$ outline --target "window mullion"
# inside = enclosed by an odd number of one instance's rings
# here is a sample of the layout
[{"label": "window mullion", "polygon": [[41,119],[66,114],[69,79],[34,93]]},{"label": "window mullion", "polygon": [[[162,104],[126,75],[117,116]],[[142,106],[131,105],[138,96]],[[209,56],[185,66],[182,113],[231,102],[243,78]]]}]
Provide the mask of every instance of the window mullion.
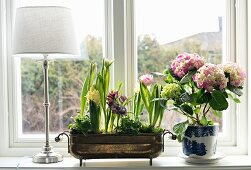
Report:
[{"label": "window mullion", "polygon": [[[0,128],[2,131],[1,136],[2,134],[2,140],[0,140],[1,151],[2,150],[4,151],[8,146],[8,105],[7,100],[8,102],[7,85],[7,61],[6,38],[6,16],[6,8],[7,4],[5,0],[1,0],[0,3],[0,109],[1,107],[0,116],[1,116],[0,123]],[[0,152],[0,156],[4,156],[4,152]]]},{"label": "window mullion", "polygon": [[[125,45],[125,16],[124,18],[125,10],[125,5],[124,0],[113,0],[113,39],[114,63],[114,78],[115,86],[116,88],[116,83],[121,82],[126,82],[126,64],[125,60],[126,56]],[[126,89],[124,85],[121,89],[124,94],[126,92],[125,88]]]},{"label": "window mullion", "polygon": [[[251,132],[251,127],[250,123],[248,123],[248,133],[249,131],[248,140],[248,155],[251,155],[251,145],[250,140],[251,142],[251,137],[250,130]],[[248,31],[250,31],[251,25],[251,3],[248,3]],[[251,57],[251,35],[249,32],[248,35],[248,56],[246,57],[250,58]],[[247,68],[248,74],[248,75],[247,79],[250,80],[251,78],[250,69]],[[247,112],[248,112],[250,107],[249,107],[251,104],[250,100],[246,103],[248,104],[248,108]],[[247,62],[247,63],[250,67],[251,63],[251,60],[249,59]],[[248,91],[247,96],[251,96],[251,92],[249,89]],[[248,116],[248,122],[250,122],[251,122],[251,116]],[[249,82],[247,88],[250,89],[251,87]]]},{"label": "window mullion", "polygon": [[[113,8],[112,4],[113,0],[104,0],[104,23],[105,27],[104,31],[105,31],[104,35],[103,44],[104,46],[103,51],[104,57],[110,60],[114,60],[114,50],[113,33]],[[114,65],[112,65],[111,70],[111,87],[114,88]]]},{"label": "window mullion", "polygon": [[132,96],[133,95],[135,83],[137,82],[137,76],[136,78],[137,72],[137,57],[136,53],[137,49],[136,46],[135,25],[134,4],[135,6],[134,0],[125,0],[126,6],[125,14],[126,20],[125,18],[126,23],[125,27],[126,41],[125,45],[126,49],[126,60],[125,60],[127,64],[126,67],[126,87],[127,91],[126,91],[128,96]]},{"label": "window mullion", "polygon": [[[235,3],[236,9],[236,62],[241,65],[244,69],[248,71],[248,64],[247,66],[248,61],[247,52],[248,51],[247,44],[247,0],[236,0],[236,5]],[[241,103],[237,105],[236,113],[237,115],[237,120],[236,118],[237,124],[237,129],[236,127],[237,133],[237,144],[243,152],[247,153],[247,142],[248,130],[247,132],[248,126],[248,121],[247,123],[248,118],[247,113],[248,115],[248,108],[247,110],[248,104],[248,92],[247,88],[243,88],[243,95],[241,98]],[[248,84],[247,82],[244,84]]]}]

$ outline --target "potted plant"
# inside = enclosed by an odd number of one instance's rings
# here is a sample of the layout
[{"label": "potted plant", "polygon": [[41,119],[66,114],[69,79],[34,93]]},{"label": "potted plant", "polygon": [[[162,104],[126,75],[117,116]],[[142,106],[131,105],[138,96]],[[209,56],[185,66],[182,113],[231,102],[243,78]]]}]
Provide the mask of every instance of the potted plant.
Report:
[{"label": "potted plant", "polygon": [[177,124],[173,127],[173,131],[176,133],[178,141],[182,143],[184,156],[196,156],[196,158],[207,158],[213,156],[216,152],[217,136],[219,128],[210,117],[211,113],[217,116],[220,116],[222,111],[228,108],[229,99],[233,99],[237,104],[241,101],[237,98],[242,95],[242,90],[246,76],[241,67],[234,63],[230,63],[217,65],[208,63],[205,62],[204,58],[196,54],[182,53],[177,56],[175,60],[172,61],[170,68],[166,69],[163,73],[165,84],[161,92],[161,97],[154,100],[166,101],[168,109],[176,111],[185,116],[186,120]]},{"label": "potted plant", "polygon": [[[121,89],[122,83],[118,83],[118,86],[116,90],[110,90],[109,87],[111,61],[103,59],[101,68],[98,73],[96,63],[90,63],[90,71],[84,82],[80,99],[80,105],[81,105],[79,113],[74,117],[74,121],[68,126],[70,133],[63,132],[56,137],[56,142],[60,141],[60,136],[65,134],[68,138],[68,152],[75,157],[80,160],[80,166],[82,166],[82,160],[88,159],[107,158],[150,158],[150,164],[152,164],[152,158],[159,156],[164,146],[164,142],[163,138],[166,133],[170,133],[169,131],[165,131],[159,126],[161,123],[163,112],[157,113],[158,108],[162,109],[160,106],[156,107],[155,103],[160,103],[160,101],[153,102],[152,99],[160,96],[161,88],[155,84],[151,97],[149,97],[149,92],[147,87],[150,83],[146,84],[147,78],[142,77],[141,82],[141,91],[135,91],[134,96],[128,98],[121,93]],[[149,123],[144,123],[140,121],[140,115],[143,110],[144,104],[149,112]],[[131,105],[132,111],[128,111],[128,105]],[[154,103],[153,106],[148,103]],[[152,110],[155,110],[153,114]]]}]

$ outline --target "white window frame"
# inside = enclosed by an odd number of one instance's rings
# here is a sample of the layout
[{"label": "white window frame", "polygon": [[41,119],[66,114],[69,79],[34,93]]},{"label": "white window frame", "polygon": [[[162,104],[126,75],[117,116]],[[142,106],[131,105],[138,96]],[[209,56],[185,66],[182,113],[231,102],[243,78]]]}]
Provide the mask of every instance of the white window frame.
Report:
[{"label": "white window frame", "polygon": [[[0,116],[0,130],[3,140],[0,140],[0,156],[18,156],[31,155],[40,151],[43,145],[44,139],[16,139],[16,131],[13,125],[15,121],[15,109],[19,109],[13,107],[13,101],[15,92],[13,86],[17,82],[13,82],[14,78],[8,78],[15,76],[12,70],[13,62],[11,56],[11,36],[13,12],[14,0],[0,0],[0,46],[0,109],[1,107]],[[112,74],[112,82],[120,81],[125,82],[123,89],[126,95],[133,95],[134,84],[137,80],[136,74],[137,68],[136,45],[134,11],[134,0],[105,0],[105,44],[104,53],[107,58],[114,59],[114,65],[112,69],[117,71]],[[247,0],[227,0],[228,6],[227,13],[230,17],[227,28],[235,28],[227,31],[228,42],[226,45],[228,48],[226,56],[240,64],[248,71],[248,61],[250,65],[251,63],[247,56]],[[232,114],[231,120],[226,120],[237,126],[233,126],[231,138],[225,138],[225,141],[219,142],[220,146],[218,148],[219,151],[227,154],[246,154],[251,150],[248,146],[248,138],[250,141],[250,136],[248,133],[248,117],[251,123],[251,118],[247,116],[249,100],[248,99],[248,88],[244,88],[244,94],[241,98],[242,102],[235,107],[231,108]],[[180,152],[180,143],[178,147],[177,143],[166,141],[167,144],[164,155],[177,155],[177,151]],[[68,156],[65,143],[57,144],[53,142],[56,151]]]},{"label": "white window frame", "polygon": [[[225,42],[226,42],[225,46],[226,52],[225,56],[227,56],[226,61],[231,61],[236,62],[242,65],[246,71],[247,69],[248,71],[247,64],[247,1],[246,0],[226,0],[226,13],[227,17],[226,26],[226,37],[223,37]],[[218,141],[218,151],[228,154],[233,154],[237,155],[242,154],[247,154],[248,146],[247,142],[248,138],[247,127],[248,123],[247,118],[248,109],[247,108],[247,87],[243,91],[244,94],[241,98],[241,103],[237,105],[232,102],[229,107],[229,111],[224,114],[230,114],[230,116],[226,116],[225,121],[230,122],[225,128],[227,132]],[[127,67],[126,75],[124,76],[128,78],[126,83],[130,91],[126,94],[132,94],[134,85],[137,81],[137,53],[135,28],[134,3],[135,0],[126,0],[125,6],[126,10],[126,41],[127,63],[131,63]],[[167,151],[162,155],[177,155],[177,151],[181,152],[180,144],[169,140],[165,140],[165,146]]]}]

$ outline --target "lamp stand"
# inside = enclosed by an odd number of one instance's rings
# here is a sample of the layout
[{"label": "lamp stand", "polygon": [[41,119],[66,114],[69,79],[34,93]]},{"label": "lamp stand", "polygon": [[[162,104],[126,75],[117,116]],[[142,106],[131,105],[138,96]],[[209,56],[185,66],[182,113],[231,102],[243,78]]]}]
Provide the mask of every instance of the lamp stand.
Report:
[{"label": "lamp stand", "polygon": [[44,55],[43,65],[44,73],[44,101],[43,105],[45,109],[45,126],[46,142],[44,147],[43,147],[41,152],[37,154],[33,157],[33,162],[36,163],[54,163],[59,162],[63,160],[63,156],[53,151],[53,147],[49,145],[49,108],[50,104],[49,101],[48,82],[48,74],[49,62],[47,58],[49,56],[47,55],[48,54]]}]

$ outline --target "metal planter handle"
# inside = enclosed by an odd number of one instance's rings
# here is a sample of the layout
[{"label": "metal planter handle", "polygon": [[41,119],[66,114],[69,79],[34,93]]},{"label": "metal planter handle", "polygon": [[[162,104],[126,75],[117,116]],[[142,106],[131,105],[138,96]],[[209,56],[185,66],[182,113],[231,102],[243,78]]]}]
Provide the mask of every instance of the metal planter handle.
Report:
[{"label": "metal planter handle", "polygon": [[70,145],[69,141],[70,143],[69,138],[69,134],[66,134],[70,132],[66,131],[65,131],[61,133],[56,137],[55,138],[55,142],[60,142],[61,140],[60,136],[64,136],[63,135],[67,136],[68,144],[68,153],[70,153]]},{"label": "metal planter handle", "polygon": [[164,146],[165,146],[164,142],[164,138],[166,134],[170,134],[172,136],[169,136],[169,139],[176,140],[177,138],[177,136],[170,131],[168,130],[164,130],[163,135],[163,139],[162,137],[163,141],[163,147],[162,151],[164,152]]}]

